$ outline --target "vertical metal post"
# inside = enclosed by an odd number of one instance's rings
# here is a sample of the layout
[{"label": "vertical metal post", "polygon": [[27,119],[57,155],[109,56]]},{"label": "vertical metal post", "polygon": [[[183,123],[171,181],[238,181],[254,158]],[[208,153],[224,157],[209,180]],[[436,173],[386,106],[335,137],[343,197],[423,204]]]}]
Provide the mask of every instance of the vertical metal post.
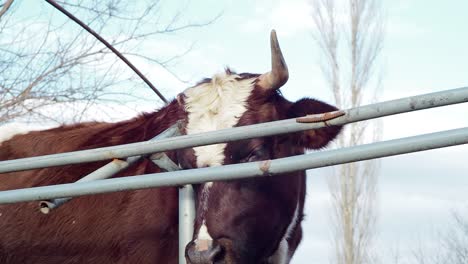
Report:
[{"label": "vertical metal post", "polygon": [[191,241],[193,233],[193,229],[195,216],[195,212],[194,193],[192,185],[188,184],[179,189],[179,251],[179,264],[186,264],[185,257],[185,246]]}]

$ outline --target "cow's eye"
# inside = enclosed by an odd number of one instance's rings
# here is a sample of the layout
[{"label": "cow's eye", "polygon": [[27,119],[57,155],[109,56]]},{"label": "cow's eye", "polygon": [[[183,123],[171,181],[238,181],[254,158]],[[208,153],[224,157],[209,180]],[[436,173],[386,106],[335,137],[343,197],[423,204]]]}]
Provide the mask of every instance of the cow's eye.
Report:
[{"label": "cow's eye", "polygon": [[248,156],[241,160],[241,162],[250,162],[259,161],[265,159],[265,152],[263,148],[257,148],[250,152]]},{"label": "cow's eye", "polygon": [[259,156],[254,154],[255,155],[251,155],[248,160],[248,162],[260,161],[258,160],[260,160]]}]

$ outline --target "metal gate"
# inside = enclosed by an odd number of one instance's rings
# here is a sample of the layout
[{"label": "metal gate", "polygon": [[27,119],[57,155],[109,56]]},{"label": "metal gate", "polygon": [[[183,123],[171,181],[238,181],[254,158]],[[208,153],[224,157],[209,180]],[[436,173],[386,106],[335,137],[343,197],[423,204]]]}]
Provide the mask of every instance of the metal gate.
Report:
[{"label": "metal gate", "polygon": [[[461,103],[468,102],[468,87],[410,97],[363,106],[342,111],[258,124],[191,135],[180,135],[177,123],[150,141],[103,148],[4,161],[0,161],[0,173],[10,172],[114,159],[112,162],[74,183],[12,190],[0,192],[0,204],[30,201],[40,201],[41,212],[45,213],[65,203],[73,197],[93,194],[168,186],[183,186],[179,191],[179,263],[184,263],[184,247],[191,239],[193,231],[194,208],[193,191],[190,184],[255,177],[271,176],[282,173],[316,168],[433,149],[464,144],[468,143],[468,127],[440,132],[332,150],[327,150],[315,153],[264,161],[179,171],[178,166],[164,155],[164,151],[221,143],[245,139],[304,131],[332,125],[340,125],[402,113]],[[106,179],[126,168],[142,157],[149,157],[166,172],[129,177]]]}]

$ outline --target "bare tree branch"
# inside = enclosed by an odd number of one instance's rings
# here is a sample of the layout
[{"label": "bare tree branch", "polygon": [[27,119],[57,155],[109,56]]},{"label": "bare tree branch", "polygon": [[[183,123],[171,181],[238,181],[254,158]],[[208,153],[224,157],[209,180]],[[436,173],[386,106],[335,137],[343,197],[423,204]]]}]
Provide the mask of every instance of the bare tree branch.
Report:
[{"label": "bare tree branch", "polygon": [[451,224],[447,230],[440,231],[436,239],[438,242],[433,248],[425,248],[420,242],[418,248],[413,249],[413,255],[414,263],[419,264],[463,264],[468,263],[468,216],[467,211],[454,211],[452,214]]},{"label": "bare tree branch", "polygon": [[0,5],[0,20],[1,20],[3,15],[8,11],[12,4],[13,4],[14,0],[6,0],[6,2]]},{"label": "bare tree branch", "polygon": [[[15,4],[15,9],[10,9],[0,22],[0,33],[2,37],[0,44],[0,124],[16,118],[25,118],[29,120],[44,120],[46,109],[55,104],[60,105],[83,102],[75,105],[83,108],[75,110],[75,121],[80,120],[90,108],[100,102],[106,102],[117,95],[119,101],[148,100],[148,96],[139,95],[137,89],[144,89],[140,80],[134,78],[127,68],[99,42],[72,22],[59,15],[41,14],[35,17],[24,18],[15,14],[21,11],[21,4]],[[161,2],[153,1],[147,3],[118,0],[83,0],[77,1],[63,0],[59,3],[66,6],[69,11],[82,19],[123,53],[143,60],[149,64],[165,68],[177,78],[176,74],[170,69],[170,63],[189,52],[192,48],[173,54],[164,54],[160,51],[137,48],[143,43],[161,38],[166,34],[172,34],[189,29],[195,29],[215,22],[218,16],[200,22],[188,23],[182,22],[187,20],[180,11],[173,12],[172,17],[167,15],[161,16]],[[58,113],[50,113],[58,116],[57,122],[62,123],[63,121]]]},{"label": "bare tree branch", "polygon": [[[348,108],[357,107],[367,100],[376,98],[378,91],[381,87],[378,78],[374,78],[376,65],[383,41],[383,23],[382,18],[379,14],[380,8],[376,0],[348,0],[346,5],[342,5],[342,1],[332,0],[311,0],[312,8],[312,16],[315,28],[313,36],[323,56],[321,63],[321,68],[328,86],[333,94],[336,105],[340,108]],[[328,180],[334,210],[332,214],[335,235],[334,242],[335,262],[339,264],[357,264],[376,263],[376,257],[372,250],[373,238],[377,215],[375,209],[377,202],[377,176],[379,165],[377,161],[356,162],[336,167],[335,175]],[[380,126],[369,122],[349,124],[336,143],[339,147],[344,147],[362,144],[379,139],[381,135]]]}]

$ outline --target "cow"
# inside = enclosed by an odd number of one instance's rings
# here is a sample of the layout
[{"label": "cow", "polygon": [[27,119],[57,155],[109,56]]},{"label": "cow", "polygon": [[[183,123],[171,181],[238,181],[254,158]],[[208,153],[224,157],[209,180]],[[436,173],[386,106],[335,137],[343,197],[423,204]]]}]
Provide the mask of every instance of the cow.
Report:
[{"label": "cow", "polygon": [[[37,209],[37,202],[0,205],[0,263],[178,263],[178,187],[157,188],[78,197],[47,215],[41,214]],[[183,124],[181,134],[192,134],[334,111],[335,107],[315,99],[305,98],[292,102],[284,98],[279,90],[288,80],[288,70],[277,40],[276,33],[272,30],[271,39],[272,70],[264,74],[238,73],[228,69],[187,89],[158,111],[142,114],[132,119],[115,123],[92,122],[69,125],[14,136],[0,145],[0,160],[5,160],[111,146],[149,140],[180,120]],[[305,171],[300,171],[276,176],[226,181],[210,182],[194,185],[196,210],[193,238],[186,246],[185,257],[187,263],[196,264],[208,263],[271,264],[289,263],[302,238],[301,222],[303,218],[306,189]],[[209,167],[273,159],[302,154],[308,149],[322,149],[339,134],[341,126],[329,126],[320,129],[171,151],[165,153],[183,169]],[[73,182],[107,163],[107,161],[0,174],[0,190],[23,188]],[[159,168],[148,159],[143,159],[114,177],[131,176],[161,172]]]}]

